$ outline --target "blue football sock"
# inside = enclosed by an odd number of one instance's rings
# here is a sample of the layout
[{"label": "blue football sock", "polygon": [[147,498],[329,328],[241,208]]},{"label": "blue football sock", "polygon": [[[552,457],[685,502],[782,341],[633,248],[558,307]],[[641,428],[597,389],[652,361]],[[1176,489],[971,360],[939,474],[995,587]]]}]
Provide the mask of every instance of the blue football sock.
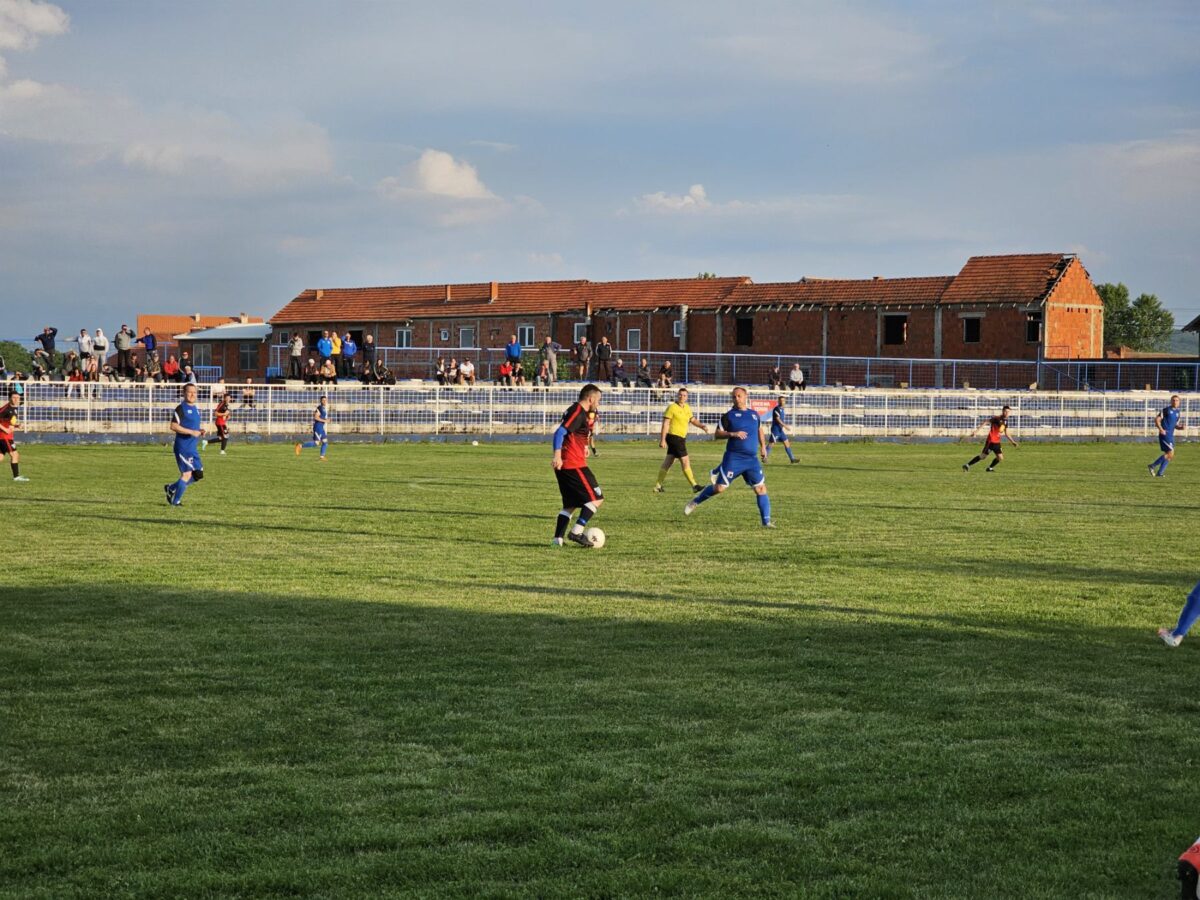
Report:
[{"label": "blue football sock", "polygon": [[1183,637],[1200,616],[1200,584],[1197,584],[1189,595],[1182,610],[1177,624],[1172,633],[1177,637]]},{"label": "blue football sock", "polygon": [[697,504],[701,503],[715,495],[716,491],[714,485],[711,484],[707,486],[693,498],[692,503]]},{"label": "blue football sock", "polygon": [[1159,467],[1158,471],[1158,475],[1161,477],[1165,472],[1169,464],[1170,460],[1164,456]]},{"label": "blue football sock", "polygon": [[791,448],[785,445],[785,450],[789,459],[794,462],[795,458]]},{"label": "blue football sock", "polygon": [[764,525],[770,521],[770,505],[769,496],[765,493],[760,495],[756,495],[757,502],[761,517],[762,522]]},{"label": "blue football sock", "polygon": [[1160,455],[1154,462],[1150,464],[1150,468],[1156,468],[1165,461],[1165,455]]},{"label": "blue football sock", "polygon": [[322,458],[325,457],[328,445],[327,442],[322,442],[320,446],[320,455]]},{"label": "blue football sock", "polygon": [[182,499],[185,491],[190,482],[179,479],[173,486],[174,504],[178,505]]}]

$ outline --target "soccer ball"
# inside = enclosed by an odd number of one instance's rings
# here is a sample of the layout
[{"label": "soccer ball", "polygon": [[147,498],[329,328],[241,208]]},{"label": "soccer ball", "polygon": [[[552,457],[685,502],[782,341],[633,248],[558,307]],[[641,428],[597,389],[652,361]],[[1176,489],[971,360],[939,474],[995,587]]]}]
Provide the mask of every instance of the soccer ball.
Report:
[{"label": "soccer ball", "polygon": [[585,529],[584,536],[590,546],[595,549],[600,549],[606,544],[606,535],[600,528],[594,527]]}]

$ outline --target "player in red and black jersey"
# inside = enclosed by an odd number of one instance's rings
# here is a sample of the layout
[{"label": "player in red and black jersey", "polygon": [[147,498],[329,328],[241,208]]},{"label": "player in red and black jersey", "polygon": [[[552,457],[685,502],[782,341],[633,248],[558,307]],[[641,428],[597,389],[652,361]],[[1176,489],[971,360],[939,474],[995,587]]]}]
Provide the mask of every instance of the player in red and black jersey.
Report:
[{"label": "player in red and black jersey", "polygon": [[967,471],[990,454],[994,454],[993,460],[985,470],[990,473],[1003,461],[1002,439],[1007,438],[1014,448],[1020,446],[1011,436],[1008,431],[1007,419],[1011,408],[1005,404],[999,416],[993,416],[985,419],[971,432],[973,438],[984,425],[988,426],[988,435],[983,448],[980,453],[963,465],[963,471]]},{"label": "player in red and black jersey", "polygon": [[[562,546],[565,536],[577,543],[588,546],[583,536],[585,526],[603,502],[602,491],[587,464],[589,440],[595,428],[602,391],[594,384],[589,383],[581,389],[578,401],[567,410],[553,436],[553,465],[559,486],[563,505],[557,519],[553,545]],[[573,512],[580,509],[575,525],[568,530]]]},{"label": "player in red and black jersey", "polygon": [[7,455],[9,458],[14,482],[29,482],[28,478],[19,475],[19,453],[16,448],[15,431],[20,425],[17,411],[21,405],[23,396],[19,391],[11,390],[9,396],[9,402],[0,408],[0,459]]},{"label": "player in red and black jersey", "polygon": [[228,420],[230,412],[229,396],[227,392],[220,395],[218,402],[213,412],[213,416],[216,435],[212,441],[205,441],[202,447],[219,439],[220,443],[220,454],[225,456],[228,437]]}]

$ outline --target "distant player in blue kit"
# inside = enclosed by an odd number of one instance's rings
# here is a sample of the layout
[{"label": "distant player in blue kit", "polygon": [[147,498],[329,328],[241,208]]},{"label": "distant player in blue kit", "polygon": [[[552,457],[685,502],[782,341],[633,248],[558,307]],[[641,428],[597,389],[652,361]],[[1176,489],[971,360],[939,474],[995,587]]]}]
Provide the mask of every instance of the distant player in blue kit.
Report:
[{"label": "distant player in blue kit", "polygon": [[1157,633],[1159,638],[1169,647],[1178,647],[1191,627],[1200,617],[1200,584],[1197,584],[1190,593],[1180,614],[1176,626],[1172,629],[1160,628]]},{"label": "distant player in blue kit", "polygon": [[175,435],[173,449],[180,475],[176,482],[163,486],[169,505],[180,506],[186,489],[191,482],[201,480],[204,474],[198,444],[205,433],[202,423],[201,412],[197,405],[198,388],[193,382],[184,387],[184,398],[171,415],[170,429]]},{"label": "distant player in blue kit", "polygon": [[320,453],[319,457],[320,461],[325,461],[328,441],[326,433],[326,426],[328,421],[327,396],[323,395],[319,398],[319,403],[313,415],[312,434],[312,440],[304,443],[299,442],[295,443],[295,453],[298,457],[305,448],[319,448]]},{"label": "distant player in blue kit", "polygon": [[748,391],[740,386],[732,392],[733,408],[723,414],[714,433],[715,438],[728,440],[720,465],[711,472],[713,482],[684,507],[684,515],[691,515],[699,505],[714,495],[723,493],[738,476],[754,489],[763,527],[773,528],[768,497],[761,462],[766,460],[766,446],[759,415],[748,407]]},{"label": "distant player in blue kit", "polygon": [[769,457],[771,446],[776,443],[782,443],[791,464],[795,464],[798,462],[793,454],[785,427],[785,396],[780,395],[777,404],[773,407],[769,441],[766,446],[766,457]]},{"label": "distant player in blue kit", "polygon": [[1159,444],[1162,455],[1147,467],[1150,474],[1156,477],[1164,477],[1165,470],[1174,456],[1174,430],[1185,430],[1185,426],[1179,421],[1182,411],[1180,407],[1181,399],[1179,395],[1172,395],[1168,405],[1162,409],[1156,417],[1155,422],[1158,432]]}]

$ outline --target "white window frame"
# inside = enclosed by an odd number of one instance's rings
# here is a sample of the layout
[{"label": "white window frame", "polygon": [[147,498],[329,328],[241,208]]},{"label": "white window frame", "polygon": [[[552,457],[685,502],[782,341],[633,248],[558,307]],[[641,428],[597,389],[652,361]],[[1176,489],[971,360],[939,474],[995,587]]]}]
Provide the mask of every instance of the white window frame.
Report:
[{"label": "white window frame", "polygon": [[[191,345],[191,365],[196,366],[212,366],[213,346],[211,343],[195,343]],[[201,361],[201,350],[203,350],[205,359]]]},{"label": "white window frame", "polygon": [[[475,348],[476,328],[473,326],[460,326],[458,330],[458,346],[461,348]],[[466,336],[469,332],[470,338],[468,342]]]},{"label": "white window frame", "polygon": [[530,324],[519,324],[516,330],[519,345],[524,349],[534,349],[536,340],[536,330],[534,325]]},{"label": "white window frame", "polygon": [[450,338],[450,329],[446,328],[441,328],[439,332],[439,337],[442,342],[448,342]]},{"label": "white window frame", "polygon": [[410,327],[395,328],[395,346],[398,348],[412,348],[413,329]]},{"label": "white window frame", "polygon": [[584,321],[574,323],[573,330],[573,344],[579,344],[581,337],[587,337],[588,322]]},{"label": "white window frame", "polygon": [[632,328],[627,330],[626,335],[626,341],[625,352],[641,352],[641,328]]},{"label": "white window frame", "polygon": [[683,324],[682,319],[677,319],[673,321],[673,337],[677,339],[682,337],[683,329]]},{"label": "white window frame", "polygon": [[[258,369],[258,347],[256,342],[239,342],[238,350],[239,372],[255,371]],[[245,366],[243,354],[250,352],[254,355],[250,367]]]},{"label": "white window frame", "polygon": [[[983,313],[964,313],[959,315],[963,324],[962,341],[965,344],[978,344],[983,343],[982,322],[984,315]],[[974,320],[979,322],[979,336],[978,340],[972,341],[967,341],[966,328],[966,322],[970,320]]]}]

